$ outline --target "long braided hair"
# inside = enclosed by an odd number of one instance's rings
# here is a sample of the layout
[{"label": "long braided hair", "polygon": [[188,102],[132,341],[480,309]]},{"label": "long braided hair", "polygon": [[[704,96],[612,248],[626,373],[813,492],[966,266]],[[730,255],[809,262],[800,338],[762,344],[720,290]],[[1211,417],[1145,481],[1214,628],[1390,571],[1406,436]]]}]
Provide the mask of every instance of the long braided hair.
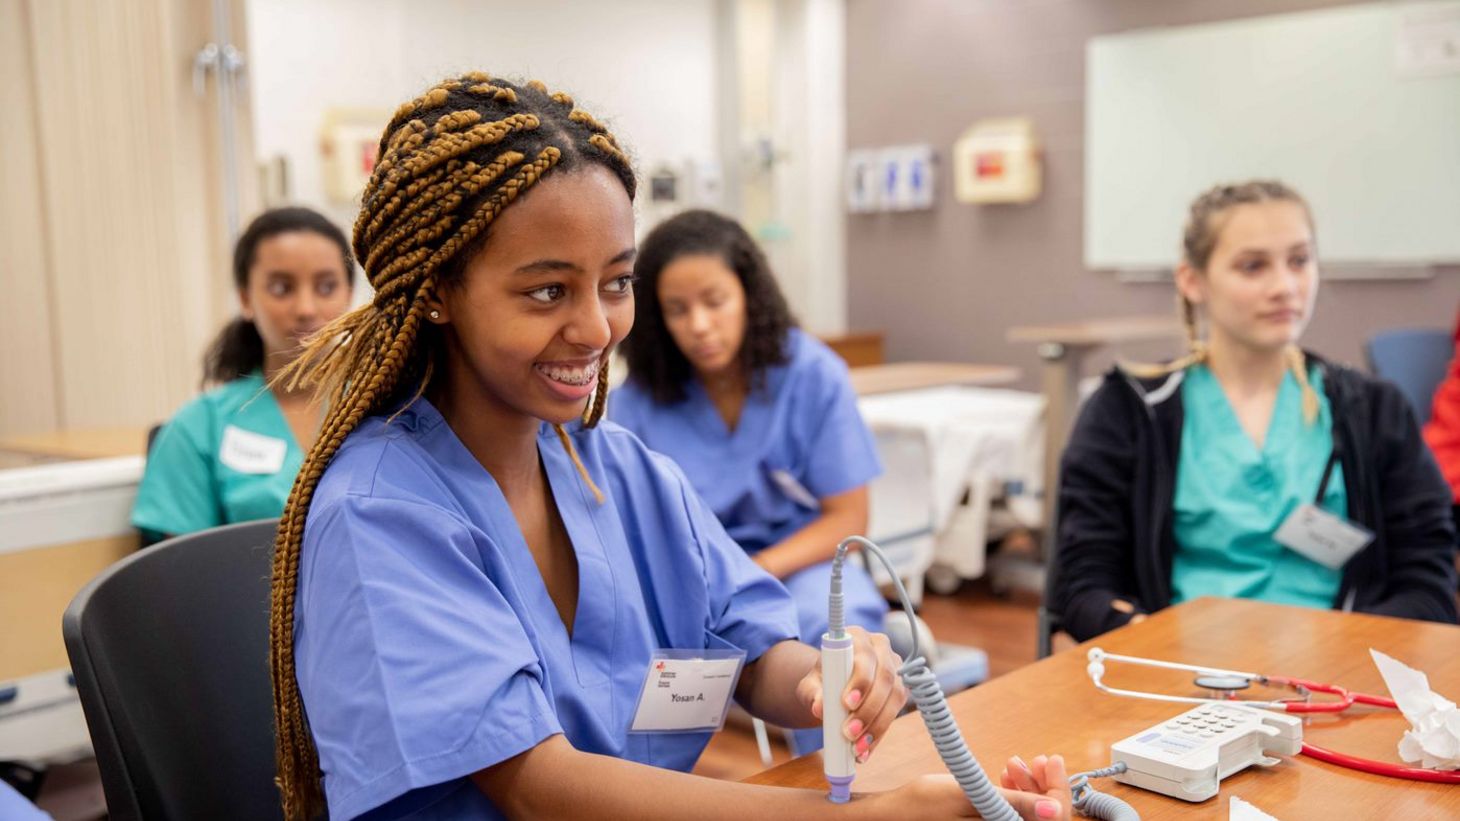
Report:
[{"label": "long braided hair", "polygon": [[[1270,202],[1291,202],[1303,207],[1312,230],[1311,210],[1304,198],[1289,186],[1277,180],[1252,180],[1243,183],[1218,185],[1202,193],[1191,204],[1183,233],[1183,253],[1186,263],[1199,272],[1205,273],[1230,211],[1237,206]],[[1184,326],[1188,350],[1185,355],[1163,365],[1123,365],[1127,371],[1142,377],[1159,377],[1208,361],[1209,349],[1202,335],[1196,306],[1177,289],[1178,314]],[[1303,419],[1310,425],[1318,419],[1320,402],[1309,378],[1305,353],[1295,343],[1284,349],[1289,366],[1301,390]]]},{"label": "long braided hair", "polygon": [[[386,127],[379,144],[379,160],[362,197],[362,208],[354,226],[354,250],[376,292],[372,302],[332,322],[311,341],[297,361],[278,378],[292,386],[315,385],[330,407],[319,435],[293,485],[276,538],[272,572],[271,645],[278,781],[286,819],[315,817],[323,806],[318,757],[302,706],[293,656],[294,611],[300,554],[306,520],[317,483],[344,440],[366,416],[396,407],[423,394],[440,357],[442,335],[426,318],[428,302],[438,290],[461,281],[467,260],[483,245],[492,220],[545,175],[597,163],[611,171],[634,197],[636,182],[628,157],[603,124],[576,106],[568,94],[549,92],[540,81],[519,84],[477,72],[442,82],[399,108]],[[584,423],[593,426],[603,414],[607,385],[607,367],[603,367],[594,396],[585,404]],[[590,486],[565,431],[557,431]]]}]

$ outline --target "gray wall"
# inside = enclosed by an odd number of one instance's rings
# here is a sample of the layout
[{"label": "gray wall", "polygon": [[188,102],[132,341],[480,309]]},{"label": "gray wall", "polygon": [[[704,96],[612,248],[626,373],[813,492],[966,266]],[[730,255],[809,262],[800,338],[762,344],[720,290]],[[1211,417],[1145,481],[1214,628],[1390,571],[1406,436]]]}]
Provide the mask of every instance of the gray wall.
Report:
[{"label": "gray wall", "polygon": [[[943,162],[937,206],[926,212],[848,216],[847,249],[850,329],[886,331],[888,359],[939,359],[1015,364],[1024,369],[1023,387],[1037,388],[1039,363],[1032,346],[1005,342],[1005,331],[1013,325],[1070,321],[1090,317],[1175,312],[1170,284],[1126,284],[1082,266],[1085,45],[1089,37],[1143,27],[1187,24],[1348,4],[1316,0],[849,0],[847,23],[848,148],[930,141]],[[1460,271],[1449,267],[1422,281],[1325,281],[1304,344],[1338,360],[1361,364],[1362,341],[1375,330],[1396,326],[1450,327],[1460,303]],[[952,200],[947,151],[963,130],[978,118],[1009,115],[1031,116],[1045,147],[1045,189],[1039,201],[1023,206],[971,206]],[[1133,357],[1156,357],[1176,352],[1171,344],[1132,345],[1121,352]]]}]

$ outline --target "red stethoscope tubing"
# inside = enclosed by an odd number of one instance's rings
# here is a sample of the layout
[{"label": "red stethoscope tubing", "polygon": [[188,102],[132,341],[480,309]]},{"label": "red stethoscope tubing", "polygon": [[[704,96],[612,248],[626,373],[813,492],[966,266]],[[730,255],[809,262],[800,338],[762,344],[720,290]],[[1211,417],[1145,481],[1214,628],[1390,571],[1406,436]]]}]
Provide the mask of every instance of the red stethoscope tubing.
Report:
[{"label": "red stethoscope tubing", "polygon": [[[1303,754],[1321,761],[1355,770],[1383,776],[1447,784],[1460,784],[1460,771],[1440,771],[1409,767],[1392,763],[1355,757],[1304,742],[1301,748]],[[1338,700],[1318,702],[1287,702],[1284,706],[1285,711],[1295,713],[1339,713],[1356,703],[1397,710],[1397,705],[1393,699],[1362,693],[1351,692],[1342,687],[1300,679],[1269,677],[1270,682],[1338,696]]]},{"label": "red stethoscope tubing", "polygon": [[1389,698],[1350,691],[1337,685],[1321,683],[1303,679],[1280,677],[1268,677],[1267,682],[1296,689],[1327,693],[1338,696],[1338,700],[1328,701],[1284,701],[1284,711],[1294,713],[1341,713],[1356,703],[1391,709],[1398,709],[1395,701]]},{"label": "red stethoscope tubing", "polygon": [[1441,771],[1416,768],[1351,756],[1315,746],[1305,742],[1300,749],[1303,754],[1316,759],[1339,766],[1382,776],[1392,777],[1446,784],[1460,785],[1460,771]]}]

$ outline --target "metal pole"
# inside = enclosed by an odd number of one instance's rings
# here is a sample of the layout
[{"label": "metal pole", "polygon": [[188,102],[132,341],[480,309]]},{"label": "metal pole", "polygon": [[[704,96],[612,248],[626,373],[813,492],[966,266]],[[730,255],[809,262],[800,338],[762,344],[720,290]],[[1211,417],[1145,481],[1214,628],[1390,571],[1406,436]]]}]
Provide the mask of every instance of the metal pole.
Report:
[{"label": "metal pole", "polygon": [[242,70],[244,63],[242,55],[231,42],[231,18],[229,0],[212,0],[215,41],[220,44],[218,61],[215,67],[218,81],[218,117],[222,158],[222,196],[228,247],[232,247],[240,232],[239,196],[234,107],[236,75]]}]

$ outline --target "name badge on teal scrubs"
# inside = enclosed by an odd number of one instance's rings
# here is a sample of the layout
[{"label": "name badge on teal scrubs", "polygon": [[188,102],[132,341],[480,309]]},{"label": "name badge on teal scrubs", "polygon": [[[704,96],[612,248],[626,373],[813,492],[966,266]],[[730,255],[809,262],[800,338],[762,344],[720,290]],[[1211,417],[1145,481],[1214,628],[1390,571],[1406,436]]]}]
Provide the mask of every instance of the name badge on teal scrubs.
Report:
[{"label": "name badge on teal scrubs", "polygon": [[244,430],[231,424],[224,428],[218,459],[226,466],[240,473],[249,474],[275,474],[282,468],[287,451],[287,441]]},{"label": "name badge on teal scrubs", "polygon": [[1340,451],[1336,442],[1322,476],[1314,502],[1300,505],[1280,525],[1273,537],[1276,542],[1330,569],[1341,569],[1348,560],[1372,541],[1375,534],[1370,531],[1319,507],[1325,495],[1335,465],[1339,459]]},{"label": "name badge on teal scrubs", "polygon": [[650,661],[629,733],[674,733],[713,732],[721,729],[746,657],[746,651],[723,649],[679,650],[655,650]]},{"label": "name badge on teal scrubs", "polygon": [[1343,518],[1318,508],[1311,503],[1298,506],[1284,521],[1274,534],[1275,541],[1316,562],[1332,569],[1339,569],[1354,555],[1370,543],[1374,537],[1373,533]]}]

